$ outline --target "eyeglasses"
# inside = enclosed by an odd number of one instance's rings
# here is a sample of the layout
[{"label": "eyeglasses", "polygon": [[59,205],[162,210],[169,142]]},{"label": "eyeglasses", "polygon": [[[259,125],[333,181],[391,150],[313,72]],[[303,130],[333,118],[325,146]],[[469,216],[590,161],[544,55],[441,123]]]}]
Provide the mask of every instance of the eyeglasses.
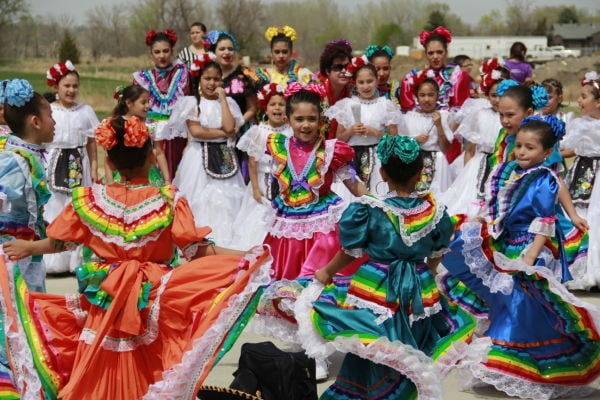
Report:
[{"label": "eyeglasses", "polygon": [[330,70],[334,72],[339,72],[346,69],[347,65],[348,64],[333,64],[332,66],[331,64]]}]

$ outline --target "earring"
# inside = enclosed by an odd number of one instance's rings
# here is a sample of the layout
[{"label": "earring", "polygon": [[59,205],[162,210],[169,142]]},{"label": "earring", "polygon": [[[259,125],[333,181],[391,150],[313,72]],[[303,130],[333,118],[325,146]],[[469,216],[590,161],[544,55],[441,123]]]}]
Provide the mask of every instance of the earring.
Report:
[{"label": "earring", "polygon": [[[381,195],[383,195],[389,192],[389,188],[387,187],[387,183],[383,181],[381,181],[376,184],[375,189],[376,194]],[[379,188],[381,184],[385,184],[384,191],[381,191]]]},{"label": "earring", "polygon": [[55,99],[56,101],[60,100],[59,95],[58,93],[55,93]]}]

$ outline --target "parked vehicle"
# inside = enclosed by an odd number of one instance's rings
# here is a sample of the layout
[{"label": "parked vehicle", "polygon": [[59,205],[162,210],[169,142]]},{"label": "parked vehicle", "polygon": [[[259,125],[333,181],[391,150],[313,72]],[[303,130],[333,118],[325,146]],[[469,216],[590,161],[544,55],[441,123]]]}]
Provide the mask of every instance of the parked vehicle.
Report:
[{"label": "parked vehicle", "polygon": [[558,59],[573,57],[578,57],[582,54],[580,50],[568,49],[563,46],[535,46],[528,50],[526,56],[526,61],[537,62],[543,62]]}]

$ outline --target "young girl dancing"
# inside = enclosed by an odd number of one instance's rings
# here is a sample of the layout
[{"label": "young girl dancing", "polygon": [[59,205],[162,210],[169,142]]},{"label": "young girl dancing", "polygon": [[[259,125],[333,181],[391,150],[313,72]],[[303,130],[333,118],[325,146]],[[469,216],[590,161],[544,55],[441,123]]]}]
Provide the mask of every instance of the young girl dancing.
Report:
[{"label": "young girl dancing", "polygon": [[582,269],[572,270],[574,281],[568,284],[570,288],[588,290],[595,286],[600,287],[600,187],[595,180],[600,169],[600,80],[595,72],[586,74],[582,81],[582,87],[578,102],[583,116],[572,120],[567,127],[567,133],[561,147],[568,150],[568,155],[575,155],[576,157],[568,172],[567,180],[570,193],[578,213],[587,219],[588,225],[589,245],[587,263]]},{"label": "young girl dancing", "polygon": [[[50,105],[40,94],[34,92],[29,82],[19,79],[5,81],[4,100],[4,116],[12,134],[0,138],[0,244],[16,239],[34,240],[46,237],[46,225],[43,218],[43,208],[49,199],[51,194],[47,187],[43,159],[43,144],[53,142],[55,124]],[[46,271],[43,265],[41,255],[18,261],[21,273],[29,289],[44,292]]]},{"label": "young girl dancing", "polygon": [[[50,68],[47,73],[47,82],[55,91],[57,100],[51,103],[53,118],[56,122],[54,141],[44,146],[49,149],[46,175],[48,179],[48,186],[52,194],[44,209],[44,217],[47,222],[52,222],[70,201],[70,195],[73,188],[89,185],[98,178],[97,171],[97,152],[93,132],[99,123],[95,113],[90,106],[77,102],[80,84],[79,75],[71,61],[65,63],[59,62]],[[59,255],[48,255],[44,257],[45,265],[48,272],[57,273],[72,271],[81,263],[81,249],[76,249]]]},{"label": "young girl dancing", "polygon": [[450,167],[446,158],[445,153],[453,139],[453,135],[448,123],[448,111],[438,110],[437,104],[439,96],[439,87],[435,80],[428,77],[426,73],[422,73],[414,77],[414,86],[418,103],[418,109],[409,111],[404,116],[405,128],[398,127],[399,134],[414,137],[420,145],[423,152],[424,166],[420,181],[417,185],[417,190],[421,192],[432,191],[436,196],[444,192],[451,183]]},{"label": "young girl dancing", "polygon": [[[115,95],[117,99],[117,104],[113,111],[113,117],[117,117],[121,116],[125,119],[136,117],[142,121],[146,121],[146,117],[150,106],[149,101],[149,92],[140,86],[130,85],[130,86],[117,88]],[[171,183],[167,161],[163,149],[163,144],[161,140],[156,140],[156,131],[155,133],[156,124],[150,124],[149,128],[158,167],[153,166],[149,175],[150,182],[158,186]],[[113,182],[113,171],[110,166],[110,163],[104,163],[105,177],[107,185]],[[117,175],[117,180],[120,179]]]},{"label": "young girl dancing", "polygon": [[271,158],[265,152],[268,134],[279,132],[289,137],[293,135],[285,113],[286,101],[284,95],[284,87],[274,83],[270,83],[261,88],[258,93],[258,104],[265,114],[267,120],[252,128],[243,135],[236,147],[249,155],[249,171],[250,183],[246,189],[241,207],[234,226],[245,228],[236,230],[233,242],[240,248],[248,248],[262,243],[270,227],[272,220],[273,209],[270,205],[270,201],[278,194],[278,188],[271,175]]},{"label": "young girl dancing", "polygon": [[562,283],[570,279],[567,262],[564,255],[561,227],[557,222],[557,199],[561,184],[556,173],[543,162],[553,154],[556,141],[565,133],[560,123],[553,122],[552,126],[541,120],[525,120],[515,137],[514,152],[516,160],[499,164],[491,174],[484,220],[475,220],[462,225],[451,245],[451,251],[445,254],[442,262],[449,272],[480,297],[489,307],[489,327],[485,333],[493,341],[486,362],[471,366],[470,371],[474,377],[512,396],[535,399],[585,396],[595,389],[586,387],[600,377],[600,311],[569,293]]},{"label": "young girl dancing", "polygon": [[310,276],[322,264],[322,260],[330,259],[339,248],[338,231],[337,222],[345,205],[340,198],[330,189],[334,176],[344,181],[351,193],[357,196],[365,191],[364,185],[357,179],[353,180],[349,165],[354,155],[351,147],[339,140],[325,140],[320,132],[321,112],[321,102],[325,92],[322,86],[310,84],[305,89],[299,83],[292,83],[286,87],[286,113],[294,136],[289,137],[282,133],[274,133],[268,136],[266,150],[273,160],[273,174],[279,184],[279,193],[274,199],[275,218],[264,243],[270,245],[275,259],[273,267],[275,279],[294,279],[300,276]]},{"label": "young girl dancing", "polygon": [[235,245],[232,241],[235,228],[234,221],[239,211],[245,189],[234,148],[236,128],[243,124],[241,111],[233,99],[227,96],[221,85],[221,68],[213,59],[214,55],[206,53],[201,60],[194,61],[199,77],[198,97],[188,96],[181,99],[176,106],[168,125],[173,124],[176,130],[187,129],[191,138],[173,183],[178,187],[181,193],[188,201],[198,225],[209,225],[213,230],[213,238],[217,244],[230,247]]},{"label": "young girl dancing", "polygon": [[[193,398],[232,329],[234,334],[247,321],[239,317],[254,291],[268,280],[268,254],[260,249],[242,257],[240,253],[214,246],[205,239],[211,228],[197,228],[186,200],[178,196],[174,186],[157,187],[149,184],[147,176],[154,160],[149,132],[143,122],[136,118],[115,117],[96,130],[97,143],[107,150],[108,160],[123,178],[119,183],[78,188],[73,191],[72,201],[48,228],[48,238],[40,241],[17,240],[4,245],[4,251],[10,258],[0,258],[0,293],[4,320],[10,319],[14,323],[1,327],[8,340],[7,349],[21,398],[99,399]],[[76,270],[80,293],[76,295],[54,295],[31,292],[23,288],[21,270],[12,262],[31,255],[65,249],[75,242],[89,246],[101,260],[83,265]],[[198,258],[175,269],[166,264],[172,255],[174,245],[179,247],[187,257]]]},{"label": "young girl dancing", "polygon": [[[363,58],[353,58],[351,62],[346,68],[358,95],[343,99],[328,108],[324,114],[328,119],[338,121],[336,135],[337,139],[347,142],[354,150],[354,163],[357,176],[371,192],[376,192],[378,184],[383,182],[379,173],[380,163],[376,155],[376,146],[384,131],[388,131],[392,135],[397,134],[398,125],[403,126],[403,118],[397,106],[391,101],[377,95],[377,69]],[[333,190],[345,200],[349,200],[353,197],[343,186],[343,182],[335,183]]]},{"label": "young girl dancing", "polygon": [[[342,247],[331,261],[315,272],[315,281],[303,291],[295,306],[295,316],[299,326],[298,338],[309,355],[319,358],[336,350],[347,353],[336,381],[322,394],[321,399],[415,399],[418,393],[420,399],[441,399],[441,377],[469,351],[463,351],[460,357],[453,346],[466,350],[465,342],[471,339],[475,323],[468,313],[459,309],[451,312],[439,294],[432,273],[446,249],[453,230],[450,218],[438,204],[432,194],[416,195],[415,191],[423,165],[420,147],[414,138],[386,135],[379,142],[377,152],[382,164],[381,175],[391,189],[388,195],[379,198],[369,194],[360,197],[345,210],[341,218],[339,235]],[[349,280],[332,280],[335,274],[364,254],[370,257]]]}]

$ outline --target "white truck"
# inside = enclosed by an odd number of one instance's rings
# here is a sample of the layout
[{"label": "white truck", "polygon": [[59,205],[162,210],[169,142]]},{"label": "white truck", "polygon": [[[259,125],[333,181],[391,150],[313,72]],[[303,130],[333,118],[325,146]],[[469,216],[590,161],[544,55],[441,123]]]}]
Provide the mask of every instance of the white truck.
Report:
[{"label": "white truck", "polygon": [[567,49],[563,46],[541,46],[537,45],[532,48],[528,48],[526,56],[526,60],[530,62],[544,62],[559,59],[574,57],[579,57],[581,54],[581,50]]}]

